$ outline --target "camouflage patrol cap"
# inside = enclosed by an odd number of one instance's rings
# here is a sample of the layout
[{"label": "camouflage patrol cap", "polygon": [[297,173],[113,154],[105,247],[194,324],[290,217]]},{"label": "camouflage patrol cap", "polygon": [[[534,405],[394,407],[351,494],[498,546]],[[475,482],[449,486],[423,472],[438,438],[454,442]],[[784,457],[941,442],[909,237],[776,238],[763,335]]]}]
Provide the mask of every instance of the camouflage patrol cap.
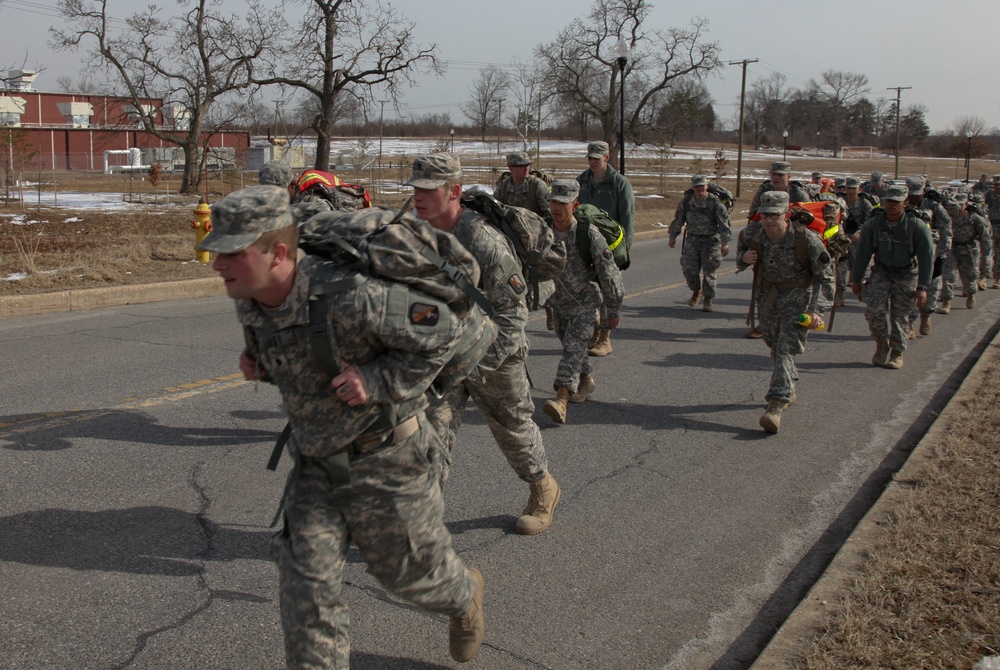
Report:
[{"label": "camouflage patrol cap", "polygon": [[919,195],[924,192],[926,183],[924,178],[920,176],[912,176],[906,178],[906,186],[910,195]]},{"label": "camouflage patrol cap", "polygon": [[600,158],[610,154],[610,149],[608,143],[601,141],[597,141],[588,143],[587,150],[587,158]]},{"label": "camouflage patrol cap", "polygon": [[788,210],[789,200],[789,196],[787,192],[783,191],[767,191],[761,194],[758,212],[762,214],[783,214]]},{"label": "camouflage patrol cap", "polygon": [[286,187],[293,181],[292,168],[288,162],[283,160],[273,160],[264,164],[260,169],[258,175],[259,184],[264,185],[274,185]]},{"label": "camouflage patrol cap", "polygon": [[433,190],[450,183],[460,182],[462,178],[462,168],[458,157],[454,154],[447,152],[439,152],[417,158],[412,165],[412,177],[403,185],[428,190]]},{"label": "camouflage patrol cap", "polygon": [[520,166],[531,165],[532,161],[526,152],[515,152],[507,155],[507,162],[508,166]]},{"label": "camouflage patrol cap", "polygon": [[968,194],[964,192],[957,192],[953,194],[952,199],[958,204],[964,204],[968,202],[969,198]]},{"label": "camouflage patrol cap", "polygon": [[997,185],[995,184],[1000,184],[1000,174],[997,174],[992,176],[992,184]]},{"label": "camouflage patrol cap", "polygon": [[564,203],[572,203],[578,199],[579,191],[579,183],[574,179],[557,179],[552,182],[550,192],[547,198],[550,201],[556,201]]},{"label": "camouflage patrol cap", "polygon": [[886,200],[891,200],[899,202],[905,201],[908,196],[908,189],[901,185],[891,185],[886,188],[886,192],[884,198]]},{"label": "camouflage patrol cap", "polygon": [[850,188],[856,188],[860,187],[860,179],[856,177],[850,176],[845,179],[845,187]]},{"label": "camouflage patrol cap", "polygon": [[878,171],[873,171],[871,174],[871,181],[878,183],[882,181],[884,176],[882,172]]},{"label": "camouflage patrol cap", "polygon": [[821,178],[823,177],[823,173],[818,171],[813,171],[810,176],[814,179]]},{"label": "camouflage patrol cap", "polygon": [[837,177],[834,181],[834,185],[835,189],[841,189],[846,187],[847,178],[841,177]]},{"label": "camouflage patrol cap", "polygon": [[708,178],[704,175],[694,175],[691,179],[691,186],[704,186],[708,184]]},{"label": "camouflage patrol cap", "polygon": [[256,185],[231,193],[211,207],[211,220],[212,230],[198,246],[198,250],[219,253],[234,253],[249,247],[265,233],[294,225],[287,189],[274,185]]},{"label": "camouflage patrol cap", "polygon": [[791,170],[790,163],[781,161],[782,162],[771,162],[770,174],[789,174]]}]

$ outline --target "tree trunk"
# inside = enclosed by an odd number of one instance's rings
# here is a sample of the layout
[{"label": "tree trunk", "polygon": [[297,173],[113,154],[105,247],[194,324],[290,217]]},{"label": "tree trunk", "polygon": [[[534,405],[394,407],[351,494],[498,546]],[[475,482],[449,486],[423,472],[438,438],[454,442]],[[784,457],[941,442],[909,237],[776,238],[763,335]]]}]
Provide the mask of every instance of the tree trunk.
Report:
[{"label": "tree trunk", "polygon": [[180,188],[180,193],[188,194],[191,193],[197,193],[201,177],[200,163],[198,159],[198,143],[188,140],[181,145],[185,158],[185,163],[184,172]]},{"label": "tree trunk", "polygon": [[317,136],[315,165],[315,169],[325,171],[330,171],[330,148],[331,144],[329,135],[320,132]]}]

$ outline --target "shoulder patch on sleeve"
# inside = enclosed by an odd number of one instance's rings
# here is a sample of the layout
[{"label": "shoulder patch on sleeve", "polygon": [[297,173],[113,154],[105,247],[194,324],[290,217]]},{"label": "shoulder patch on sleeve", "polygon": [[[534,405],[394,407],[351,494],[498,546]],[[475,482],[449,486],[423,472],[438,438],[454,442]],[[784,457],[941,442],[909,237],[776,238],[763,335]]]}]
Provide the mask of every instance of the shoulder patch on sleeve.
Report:
[{"label": "shoulder patch on sleeve", "polygon": [[608,248],[605,248],[602,254],[605,260],[612,260],[613,256],[613,252]]},{"label": "shoulder patch on sleeve", "polygon": [[411,304],[409,312],[409,319],[412,324],[421,326],[434,327],[440,322],[440,311],[438,306],[426,303],[415,302]]},{"label": "shoulder patch on sleeve", "polygon": [[526,290],[526,286],[524,282],[519,275],[520,274],[516,274],[511,275],[508,281],[508,285],[509,284],[516,294],[521,295]]}]

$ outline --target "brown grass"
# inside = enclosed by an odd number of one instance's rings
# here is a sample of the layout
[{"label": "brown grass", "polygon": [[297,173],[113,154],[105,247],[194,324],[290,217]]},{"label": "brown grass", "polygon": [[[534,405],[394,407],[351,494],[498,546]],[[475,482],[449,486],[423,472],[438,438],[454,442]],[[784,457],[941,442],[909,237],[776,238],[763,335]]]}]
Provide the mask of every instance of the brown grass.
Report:
[{"label": "brown grass", "polygon": [[969,668],[984,656],[1000,654],[1000,439],[1000,365],[994,360],[973,397],[961,402],[941,442],[934,447],[934,457],[909,484],[911,491],[884,521],[882,535],[875,540],[860,575],[838,603],[832,603],[833,613],[822,636],[805,646],[805,655],[793,667],[820,670],[911,668],[942,669]]}]

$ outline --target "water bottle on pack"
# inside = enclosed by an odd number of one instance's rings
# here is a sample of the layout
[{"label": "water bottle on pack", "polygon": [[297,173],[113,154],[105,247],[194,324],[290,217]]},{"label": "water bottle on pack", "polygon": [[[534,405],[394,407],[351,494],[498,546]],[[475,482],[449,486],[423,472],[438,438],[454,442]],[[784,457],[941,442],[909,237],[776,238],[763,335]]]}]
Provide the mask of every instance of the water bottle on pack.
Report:
[{"label": "water bottle on pack", "polygon": [[815,330],[822,330],[825,326],[825,322],[818,316],[814,317],[806,312],[796,316],[797,324],[808,329]]}]

